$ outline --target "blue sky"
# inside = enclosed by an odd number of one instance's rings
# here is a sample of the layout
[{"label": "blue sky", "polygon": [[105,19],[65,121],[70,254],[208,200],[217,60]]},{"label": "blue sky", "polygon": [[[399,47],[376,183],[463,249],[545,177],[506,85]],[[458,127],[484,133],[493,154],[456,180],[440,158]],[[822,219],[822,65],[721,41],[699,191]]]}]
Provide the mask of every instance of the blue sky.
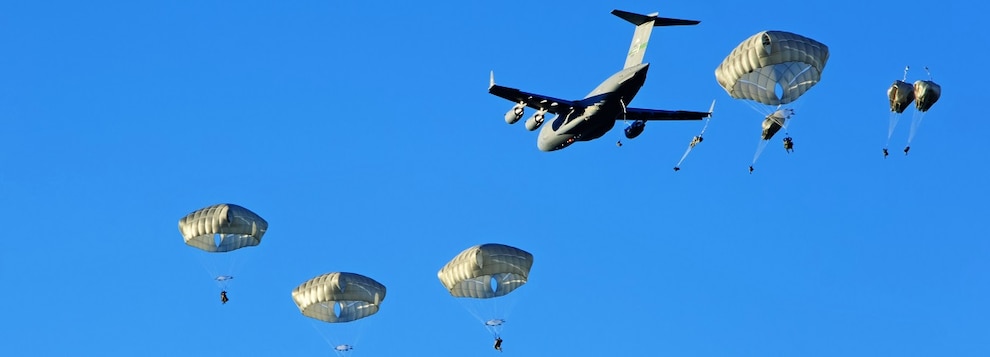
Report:
[{"label": "blue sky", "polygon": [[[331,355],[329,346],[291,301],[290,292],[299,283],[326,272],[349,271],[372,277],[389,288],[380,312],[369,318],[356,356],[493,354],[490,336],[438,282],[435,272],[463,248],[493,241],[523,248],[536,256],[529,284],[512,294],[517,301],[504,331],[504,354],[522,356],[654,355],[661,356],[984,356],[990,353],[990,294],[986,155],[981,68],[990,40],[980,22],[987,5],[956,2],[884,1],[746,5],[736,2],[615,2],[605,5],[507,0],[489,6],[467,2],[203,1],[89,2],[45,1],[6,3],[0,9],[0,74],[0,210],[6,238],[0,241],[0,355],[246,355]],[[609,13],[613,8],[703,21],[698,27],[656,28],[645,60],[652,63],[648,80],[632,105],[646,108],[704,110],[717,98],[712,126],[678,174],[670,170],[703,123],[651,123],[643,135],[617,149],[621,125],[601,139],[547,154],[536,149],[536,134],[504,123],[502,116],[513,104],[485,93],[490,70],[503,85],[562,98],[579,98],[621,67],[634,27]],[[738,43],[756,32],[772,29],[795,32],[828,44],[832,53],[821,82],[804,96],[790,130],[797,151],[789,155],[774,141],[763,154],[753,175],[746,173],[758,140],[761,116],[717,86],[713,70]],[[251,249],[230,290],[231,303],[222,306],[198,252],[182,243],[176,221],[195,209],[222,202],[244,205],[267,219],[271,226],[261,245]],[[928,65],[944,93],[925,118],[909,157],[900,154],[914,109],[908,109],[893,137],[891,158],[880,156],[889,123],[885,90],[910,65],[909,80],[923,79]]]}]

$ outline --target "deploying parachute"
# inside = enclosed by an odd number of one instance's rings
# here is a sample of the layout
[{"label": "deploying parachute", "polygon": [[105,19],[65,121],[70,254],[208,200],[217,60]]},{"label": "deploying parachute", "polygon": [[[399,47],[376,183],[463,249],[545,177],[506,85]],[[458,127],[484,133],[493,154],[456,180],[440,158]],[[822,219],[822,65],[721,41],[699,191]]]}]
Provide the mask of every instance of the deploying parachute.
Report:
[{"label": "deploying parachute", "polygon": [[[703,136],[709,125],[712,118],[710,114],[706,119],[705,123],[701,131],[698,135],[694,136],[689,143],[688,147],[680,159],[674,167],[674,172],[680,171],[680,166],[697,145],[703,142]],[[709,110],[711,114],[714,110],[715,101],[714,100]]]},{"label": "deploying parachute", "polygon": [[941,87],[933,81],[919,80],[914,83],[914,96],[916,99],[916,109],[920,112],[927,112],[935,103],[940,97]]},{"label": "deploying parachute", "polygon": [[[910,105],[913,100],[916,111],[913,117],[907,144],[904,150],[905,156],[909,152],[911,143],[926,113],[940,97],[941,87],[932,80],[916,80],[913,85],[906,82],[908,69],[907,65],[904,70],[904,78],[893,83],[887,92],[891,111],[887,142],[883,149],[884,157],[888,156],[888,147],[894,130],[901,115]],[[925,66],[926,71],[931,79],[931,74]]]},{"label": "deploying parachute", "polygon": [[[819,81],[829,56],[828,47],[818,41],[793,33],[781,31],[763,31],[752,36],[740,43],[723,61],[715,71],[716,78],[721,87],[733,98],[746,100],[756,110],[764,115],[762,141],[753,160],[754,165],[769,138],[782,128],[786,129],[787,122],[794,113],[792,109],[783,107],[797,100]],[[785,147],[790,141],[785,139]]]},{"label": "deploying parachute", "polygon": [[889,100],[890,110],[890,115],[887,141],[883,148],[884,158],[888,155],[888,146],[895,128],[902,114],[915,99],[914,88],[911,84],[906,82],[907,75],[909,68],[907,65],[904,70],[904,75],[902,80],[897,80],[888,88],[887,95]]},{"label": "deploying parachute", "polygon": [[496,338],[500,338],[501,328],[506,321],[504,314],[508,312],[503,306],[499,306],[499,298],[508,295],[527,283],[530,270],[533,263],[533,255],[523,250],[506,245],[490,243],[471,247],[461,252],[445,265],[437,274],[440,281],[452,296],[460,298],[478,299],[481,304],[468,308]]},{"label": "deploying parachute", "polygon": [[[221,297],[226,303],[226,289],[233,277],[232,272],[236,258],[229,253],[242,248],[258,246],[268,227],[268,223],[257,214],[243,207],[232,204],[218,204],[194,211],[179,220],[178,227],[186,244],[212,254],[210,261],[214,266],[206,268],[222,290]],[[225,261],[224,267],[220,268],[215,265]],[[218,252],[221,256],[214,256]]]},{"label": "deploying parachute", "polygon": [[914,87],[910,84],[901,80],[896,80],[887,91],[890,105],[890,112],[900,114],[915,100]]},{"label": "deploying parachute", "polygon": [[[941,87],[932,80],[919,80],[914,83],[914,92],[916,112],[913,117],[911,128],[906,146],[904,150],[906,156],[910,148],[910,146],[924,117],[927,112],[937,101],[940,97],[941,91]],[[928,71],[927,66],[924,70]],[[930,71],[928,76],[931,77]]]},{"label": "deploying parachute", "polygon": [[914,89],[912,85],[901,80],[896,80],[888,90],[887,94],[889,99],[891,112],[900,114],[915,100]]},{"label": "deploying parachute", "polygon": [[[292,298],[303,315],[318,320],[334,324],[354,322],[372,315],[378,312],[386,294],[386,289],[384,285],[368,277],[359,274],[342,272],[334,272],[318,276],[303,283],[292,291]],[[341,355],[353,349],[359,334],[350,325],[334,331],[332,337],[324,336],[336,352]]]}]

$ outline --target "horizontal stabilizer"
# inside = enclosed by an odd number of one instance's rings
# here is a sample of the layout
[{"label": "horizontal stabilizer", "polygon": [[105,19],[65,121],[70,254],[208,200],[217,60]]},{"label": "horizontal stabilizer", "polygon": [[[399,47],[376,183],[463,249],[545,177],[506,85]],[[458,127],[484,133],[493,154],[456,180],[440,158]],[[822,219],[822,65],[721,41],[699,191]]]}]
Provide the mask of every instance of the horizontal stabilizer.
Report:
[{"label": "horizontal stabilizer", "polygon": [[611,13],[637,26],[641,25],[650,21],[657,17],[660,14],[657,12],[646,15],[643,15],[624,11],[615,9]]},{"label": "horizontal stabilizer", "polygon": [[615,9],[611,13],[635,25],[636,27],[626,60],[623,68],[629,68],[638,65],[642,63],[647,45],[654,27],[659,26],[694,25],[699,24],[700,21],[669,18],[658,17],[659,13],[655,12],[647,15],[638,14]]},{"label": "horizontal stabilizer", "polygon": [[692,20],[669,18],[657,17],[655,22],[655,26],[668,26],[691,25],[696,25],[701,22],[696,20]]},{"label": "horizontal stabilizer", "polygon": [[694,20],[678,19],[672,18],[658,17],[659,13],[657,12],[645,15],[628,12],[616,9],[611,13],[637,26],[644,24],[651,21],[655,21],[653,26],[667,26],[690,25],[695,25],[700,23],[700,21]]}]

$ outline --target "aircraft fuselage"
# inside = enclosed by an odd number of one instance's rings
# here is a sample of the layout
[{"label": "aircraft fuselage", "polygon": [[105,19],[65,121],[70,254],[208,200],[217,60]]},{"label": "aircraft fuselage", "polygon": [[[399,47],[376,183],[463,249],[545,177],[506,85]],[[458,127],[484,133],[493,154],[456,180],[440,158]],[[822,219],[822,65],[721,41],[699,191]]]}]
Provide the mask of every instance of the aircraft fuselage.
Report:
[{"label": "aircraft fuselage", "polygon": [[589,141],[600,137],[613,128],[616,120],[623,114],[625,106],[629,104],[644,84],[649,67],[649,63],[642,63],[619,71],[604,81],[583,99],[579,101],[580,107],[576,108],[570,113],[561,113],[555,117],[541,129],[537,142],[538,148],[542,151],[553,151],[562,149],[577,141]]}]

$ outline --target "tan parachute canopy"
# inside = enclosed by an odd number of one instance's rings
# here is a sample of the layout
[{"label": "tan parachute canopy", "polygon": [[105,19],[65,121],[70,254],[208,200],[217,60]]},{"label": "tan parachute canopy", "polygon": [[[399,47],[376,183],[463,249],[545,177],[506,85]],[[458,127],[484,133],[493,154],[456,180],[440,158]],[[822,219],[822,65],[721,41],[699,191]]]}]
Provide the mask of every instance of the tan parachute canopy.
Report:
[{"label": "tan parachute canopy", "polygon": [[889,98],[890,108],[891,112],[902,113],[915,98],[914,89],[911,84],[905,82],[897,79],[890,87],[887,92]]},{"label": "tan parachute canopy", "polygon": [[[745,40],[728,55],[715,71],[717,81],[733,98],[751,100],[768,105],[780,105],[793,102],[818,82],[829,56],[828,47],[820,42],[794,33],[779,31],[765,31],[756,34]],[[776,92],[779,85],[781,96]]]},{"label": "tan parachute canopy", "polygon": [[919,80],[914,83],[914,95],[916,99],[916,110],[923,112],[927,112],[935,103],[939,99],[941,90],[939,85],[932,81],[923,80]]},{"label": "tan parachute canopy", "polygon": [[[259,244],[268,227],[268,223],[255,213],[243,207],[232,204],[218,204],[195,211],[180,219],[178,226],[186,244],[210,252],[226,252]],[[219,243],[214,242],[217,234],[220,238]]]},{"label": "tan parachute canopy", "polygon": [[[456,297],[483,298],[490,298],[502,296],[508,294],[526,283],[533,263],[533,255],[518,248],[500,244],[483,244],[466,249],[451,260],[438,273],[438,278],[451,294]],[[491,285],[494,280],[495,288]]]},{"label": "tan parachute canopy", "polygon": [[385,286],[370,278],[359,274],[342,272],[334,272],[321,275],[303,283],[292,291],[292,297],[302,314],[308,317],[331,323],[338,323],[354,321],[377,313],[386,293]]}]

